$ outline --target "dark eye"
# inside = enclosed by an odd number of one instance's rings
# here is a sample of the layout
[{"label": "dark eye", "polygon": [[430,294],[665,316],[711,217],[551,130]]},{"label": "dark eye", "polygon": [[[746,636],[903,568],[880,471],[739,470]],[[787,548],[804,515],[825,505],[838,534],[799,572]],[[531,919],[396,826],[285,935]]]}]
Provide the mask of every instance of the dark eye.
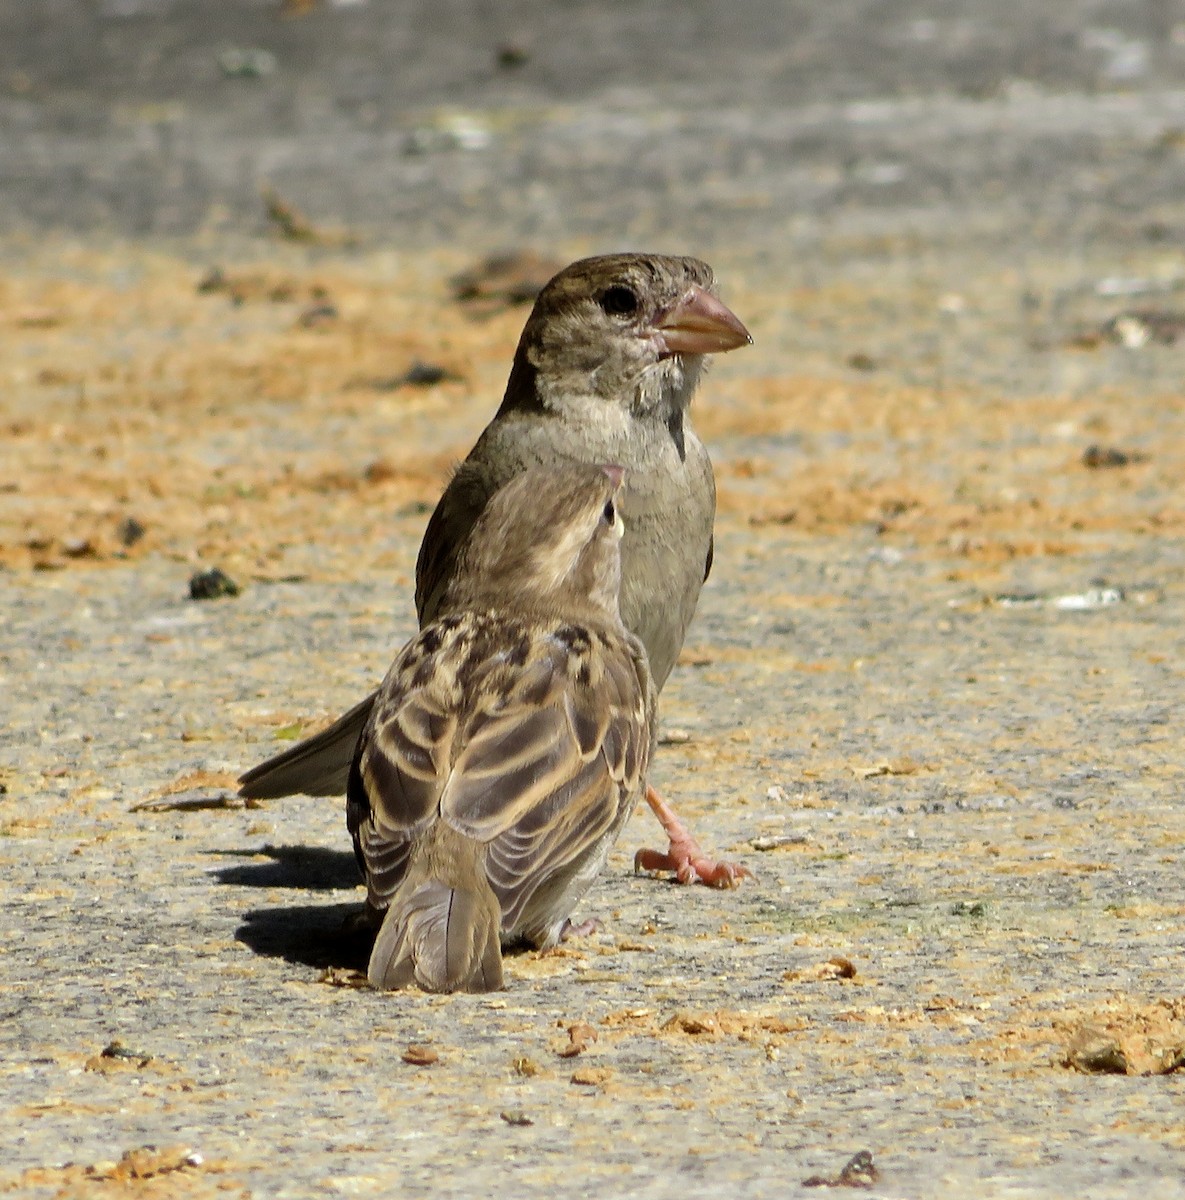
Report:
[{"label": "dark eye", "polygon": [[603,512],[603,517],[606,523],[610,525],[614,525],[616,520],[616,510],[614,502],[611,498],[605,505]]},{"label": "dark eye", "polygon": [[601,307],[608,315],[622,317],[631,316],[637,311],[639,303],[638,298],[634,291],[625,285],[614,285],[607,289],[601,296],[599,302]]}]

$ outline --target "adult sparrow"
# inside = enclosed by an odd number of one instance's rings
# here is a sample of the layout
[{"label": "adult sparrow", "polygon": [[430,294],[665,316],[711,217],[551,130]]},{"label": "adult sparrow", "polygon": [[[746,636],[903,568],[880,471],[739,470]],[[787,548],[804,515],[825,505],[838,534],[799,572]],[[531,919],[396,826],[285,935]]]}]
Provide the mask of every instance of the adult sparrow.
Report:
[{"label": "adult sparrow", "polygon": [[501,943],[525,940],[540,948],[556,944],[568,925],[572,906],[591,884],[641,794],[654,738],[655,692],[641,642],[623,626],[619,610],[622,520],[616,509],[623,468],[583,466],[523,470],[485,504],[436,598],[433,617],[398,656],[378,691],[354,756],[347,784],[347,822],[367,884],[369,913],[380,926],[369,963],[368,978],[377,989],[416,984],[426,990],[484,992],[503,986]]},{"label": "adult sparrow", "polygon": [[[688,411],[706,356],[751,343],[747,329],[717,297],[711,267],[695,258],[619,253],[577,261],[556,275],[540,292],[520,338],[502,405],[450,482],[429,521],[417,562],[416,604],[421,626],[435,619],[467,536],[493,493],[521,472],[534,465],[613,462],[627,469],[624,500],[630,519],[622,545],[621,617],[646,647],[656,688],[661,689],[676,660],[711,563],[715,489],[709,455],[689,424]],[[297,792],[334,796],[344,789],[351,756],[375,699],[371,694],[325,730],[255,767],[240,778],[242,796],[269,799]],[[732,886],[745,869],[708,859],[658,794],[648,788],[647,798],[671,840],[668,852],[639,851],[636,866],[674,871],[680,881]]]}]

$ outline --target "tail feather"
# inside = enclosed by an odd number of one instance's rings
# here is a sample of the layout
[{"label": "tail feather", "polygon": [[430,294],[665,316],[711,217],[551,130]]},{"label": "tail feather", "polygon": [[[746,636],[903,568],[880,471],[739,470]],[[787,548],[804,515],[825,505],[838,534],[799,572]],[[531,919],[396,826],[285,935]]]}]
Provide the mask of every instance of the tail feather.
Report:
[{"label": "tail feather", "polygon": [[405,883],[394,896],[375,943],[368,967],[369,982],[378,989],[396,989],[413,983],[430,992],[485,992],[502,989],[503,981],[499,931],[501,910],[491,888],[483,877],[466,886],[450,886],[437,878]]},{"label": "tail feather", "polygon": [[249,770],[240,777],[240,795],[249,799],[271,799],[297,794],[320,796],[340,795],[344,793],[355,748],[377,696],[372,693],[324,730],[302,741]]}]

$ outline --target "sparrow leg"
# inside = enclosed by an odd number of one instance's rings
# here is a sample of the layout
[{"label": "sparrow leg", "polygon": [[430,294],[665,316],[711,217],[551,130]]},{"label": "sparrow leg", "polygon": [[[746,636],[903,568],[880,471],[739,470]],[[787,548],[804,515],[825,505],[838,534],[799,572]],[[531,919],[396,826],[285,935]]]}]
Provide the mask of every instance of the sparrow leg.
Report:
[{"label": "sparrow leg", "polygon": [[717,888],[732,888],[738,886],[742,877],[752,877],[752,872],[739,863],[712,860],[706,856],[696,840],[671,808],[653,787],[647,786],[645,799],[657,817],[670,841],[667,853],[642,848],[635,855],[635,871],[674,871],[678,882],[684,884],[700,883]]}]

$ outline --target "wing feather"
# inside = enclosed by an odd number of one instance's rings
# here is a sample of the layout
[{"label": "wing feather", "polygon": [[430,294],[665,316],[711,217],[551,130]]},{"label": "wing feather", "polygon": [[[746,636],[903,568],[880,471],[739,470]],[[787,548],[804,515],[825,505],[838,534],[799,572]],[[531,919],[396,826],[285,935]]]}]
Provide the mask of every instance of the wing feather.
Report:
[{"label": "wing feather", "polygon": [[653,701],[640,650],[631,639],[614,638],[598,644],[593,654],[578,653],[552,639],[537,648],[536,664],[549,663],[553,679],[543,688],[537,676],[514,697],[503,699],[495,712],[484,712],[462,749],[441,798],[441,815],[458,830],[487,844],[487,874],[503,909],[503,932],[541,937],[545,928],[569,915],[567,909],[595,876],[641,791],[651,743]]},{"label": "wing feather", "polygon": [[440,794],[450,771],[457,728],[458,690],[454,676],[442,664],[453,661],[473,632],[466,623],[457,623],[442,636],[439,630],[425,630],[399,654],[380,688],[374,709],[360,740],[348,786],[347,822],[367,879],[369,899],[374,908],[385,908],[407,872],[413,845],[437,817]]},{"label": "wing feather", "polygon": [[533,630],[526,664],[514,665],[496,650],[505,640],[505,622],[473,616],[454,623],[447,632],[425,630],[392,665],[355,761],[365,804],[351,798],[350,821],[359,855],[365,860],[372,905],[384,908],[408,871],[413,845],[438,818],[483,847],[487,874],[502,911],[502,934],[545,940],[595,876],[641,791],[652,739],[653,694],[640,645],[631,636],[612,632],[576,649],[547,631]]}]

